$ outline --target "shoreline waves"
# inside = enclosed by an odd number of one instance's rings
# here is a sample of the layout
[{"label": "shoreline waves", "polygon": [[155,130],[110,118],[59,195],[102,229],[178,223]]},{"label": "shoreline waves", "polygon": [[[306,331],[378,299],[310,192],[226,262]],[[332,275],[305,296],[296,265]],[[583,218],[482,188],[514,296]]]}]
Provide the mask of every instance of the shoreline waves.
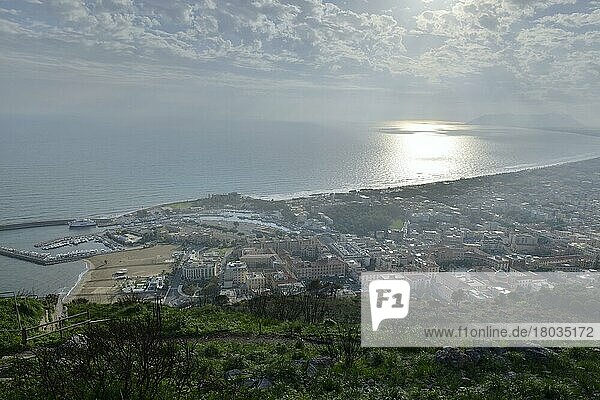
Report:
[{"label": "shoreline waves", "polygon": [[83,261],[85,268],[79,275],[77,280],[74,284],[62,299],[63,303],[69,302],[71,297],[76,297],[80,293],[83,286],[85,282],[88,278],[89,280],[90,272],[95,266],[89,259],[85,259],[81,261]]}]

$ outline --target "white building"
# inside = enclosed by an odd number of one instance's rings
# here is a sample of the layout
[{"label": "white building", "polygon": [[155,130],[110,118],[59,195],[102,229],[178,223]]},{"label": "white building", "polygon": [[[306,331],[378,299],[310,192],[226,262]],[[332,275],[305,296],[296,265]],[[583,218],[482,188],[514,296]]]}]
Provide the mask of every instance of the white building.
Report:
[{"label": "white building", "polygon": [[248,268],[246,264],[240,261],[233,262],[229,262],[226,266],[223,271],[223,279],[225,287],[232,285],[236,286],[241,284],[246,283],[248,274]]},{"label": "white building", "polygon": [[182,271],[184,279],[191,281],[207,280],[217,275],[217,269],[218,263],[211,260],[208,260],[200,262],[194,262],[186,264],[182,267]]},{"label": "white building", "polygon": [[319,279],[324,277],[341,276],[346,276],[347,263],[336,257],[331,255],[327,255],[313,262],[308,262],[295,265],[293,269],[295,274],[298,279]]},{"label": "white building", "polygon": [[220,263],[220,259],[218,254],[209,253],[201,254],[197,254],[196,252],[192,252],[187,261],[182,267],[182,274],[184,278],[189,281],[201,281],[210,279],[218,274],[218,270]]},{"label": "white building", "polygon": [[274,267],[274,263],[279,259],[277,254],[271,252],[263,249],[249,248],[242,249],[242,256],[240,257],[240,261],[244,262],[250,270],[257,269],[271,269]]},{"label": "white building", "polygon": [[259,293],[267,289],[267,280],[264,274],[260,272],[252,272],[246,275],[246,284],[249,290]]}]

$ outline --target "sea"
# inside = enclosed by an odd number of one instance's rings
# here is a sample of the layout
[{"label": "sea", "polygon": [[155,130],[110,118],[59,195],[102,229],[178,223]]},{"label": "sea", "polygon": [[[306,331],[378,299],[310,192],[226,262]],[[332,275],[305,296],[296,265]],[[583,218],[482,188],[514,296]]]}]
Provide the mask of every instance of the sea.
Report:
[{"label": "sea", "polygon": [[[0,224],[42,220],[115,215],[146,206],[220,193],[235,192],[265,198],[287,198],[323,192],[337,192],[363,188],[384,188],[502,173],[593,158],[600,156],[600,137],[545,130],[475,126],[443,121],[398,121],[328,124],[260,121],[219,121],[181,126],[176,123],[132,124],[123,125],[69,120],[32,123],[0,123]],[[69,290],[86,270],[83,262],[41,266],[0,256],[0,291],[28,291],[41,295]],[[0,231],[0,245],[31,249],[34,243],[70,234],[66,226]]]}]

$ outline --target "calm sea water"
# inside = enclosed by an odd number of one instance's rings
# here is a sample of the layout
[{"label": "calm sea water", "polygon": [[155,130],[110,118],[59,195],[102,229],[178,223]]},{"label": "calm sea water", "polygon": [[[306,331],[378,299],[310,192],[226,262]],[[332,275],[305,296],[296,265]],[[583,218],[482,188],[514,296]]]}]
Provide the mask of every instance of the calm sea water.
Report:
[{"label": "calm sea water", "polygon": [[[42,266],[19,260],[0,256],[0,291],[21,291],[43,295],[48,293],[61,292],[66,293],[75,283],[80,275],[85,269],[85,263],[80,261],[47,266]],[[57,226],[53,227],[45,227],[7,231],[0,231],[0,244],[12,247],[30,250],[41,251],[34,244],[52,239],[73,235],[73,231],[69,232],[68,226]],[[93,242],[78,245],[76,249],[86,249],[102,247]],[[78,230],[77,234],[86,234],[96,232],[98,228],[86,228]],[[55,253],[65,252],[65,248],[50,250],[46,252]]]},{"label": "calm sea water", "polygon": [[[469,127],[440,133],[425,130],[410,134],[383,133],[366,125],[323,126],[297,123],[243,122],[214,123],[175,129],[167,124],[122,127],[72,122],[63,123],[11,124],[0,125],[0,224],[45,219],[106,215],[164,202],[199,197],[207,194],[235,191],[251,195],[276,198],[317,192],[342,191],[359,188],[396,186],[497,173],[600,156],[600,138],[588,136],[525,129]],[[0,290],[34,289],[39,293],[52,292],[72,285],[83,268],[81,263],[44,267],[0,257]],[[48,239],[48,235],[62,236],[63,232],[32,229],[12,232],[0,232],[0,243],[29,247],[36,238]]]}]

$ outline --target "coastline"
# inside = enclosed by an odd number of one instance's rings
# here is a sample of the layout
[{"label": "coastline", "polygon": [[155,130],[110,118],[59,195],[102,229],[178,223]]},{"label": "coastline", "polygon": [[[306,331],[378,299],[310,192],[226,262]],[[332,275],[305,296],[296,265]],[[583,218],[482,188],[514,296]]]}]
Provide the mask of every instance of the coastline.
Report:
[{"label": "coastline", "polygon": [[[504,167],[503,170],[492,173],[458,177],[453,179],[437,179],[425,180],[421,182],[408,182],[404,184],[381,185],[377,186],[336,188],[329,190],[320,189],[296,192],[265,195],[260,195],[249,193],[238,193],[243,196],[263,200],[283,201],[303,198],[336,194],[342,194],[357,191],[361,191],[394,190],[403,188],[420,187],[426,185],[442,183],[450,183],[460,181],[522,173],[544,169],[586,162],[600,159],[600,154],[594,154],[567,158],[563,160],[559,159],[547,164],[539,165],[520,164],[520,165]],[[108,211],[102,214],[88,215],[88,217],[99,219],[111,219],[118,218],[136,213],[141,211],[150,210],[159,207],[167,207],[173,204],[191,202],[200,199],[205,198],[210,194],[198,197],[183,199],[176,199],[165,202],[156,203],[126,210],[114,211]],[[17,223],[40,223],[45,221],[34,221],[24,220]],[[16,222],[8,220],[6,222],[0,221],[0,225],[9,225]],[[223,193],[212,193],[214,194],[224,194]]]},{"label": "coastline", "polygon": [[[483,178],[490,178],[522,173],[544,169],[565,166],[573,164],[589,162],[595,160],[600,160],[600,155],[594,155],[589,157],[572,159],[554,162],[550,164],[540,165],[535,165],[508,167],[504,168],[516,168],[508,170],[487,174],[468,176],[452,179],[433,180],[416,183],[409,183],[405,185],[379,186],[356,188],[347,188],[333,189],[329,191],[318,190],[298,192],[286,194],[280,194],[265,196],[259,196],[251,194],[239,193],[243,196],[263,200],[282,201],[336,194],[343,194],[355,191],[392,191],[405,188],[409,188],[420,187],[428,185],[473,180]],[[135,213],[141,211],[148,210],[159,207],[167,207],[173,204],[191,202],[200,198],[193,198],[189,199],[172,201],[165,203],[159,203],[152,206],[146,206],[118,215],[120,217]]]},{"label": "coastline", "polygon": [[88,259],[84,259],[82,260],[85,265],[85,270],[80,273],[76,282],[62,299],[63,303],[67,303],[72,300],[71,297],[75,297],[79,295],[86,280],[88,280],[90,275],[90,271],[94,268],[94,264]]}]

